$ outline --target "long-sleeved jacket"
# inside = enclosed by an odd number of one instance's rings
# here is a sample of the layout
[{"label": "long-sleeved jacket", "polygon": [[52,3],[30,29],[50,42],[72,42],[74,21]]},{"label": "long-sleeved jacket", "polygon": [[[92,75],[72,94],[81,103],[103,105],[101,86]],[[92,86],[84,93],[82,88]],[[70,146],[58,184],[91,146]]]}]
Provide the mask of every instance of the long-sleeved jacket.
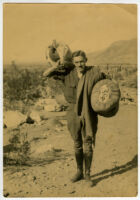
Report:
[{"label": "long-sleeved jacket", "polygon": [[64,94],[65,98],[69,103],[73,105],[69,115],[68,116],[67,121],[68,119],[68,125],[69,129],[71,132],[76,131],[76,117],[80,116],[84,119],[85,129],[85,133],[91,136],[95,135],[96,134],[97,128],[97,113],[92,109],[90,101],[91,94],[93,86],[100,80],[105,79],[105,74],[101,73],[98,67],[86,67],[84,74],[80,80],[79,80],[76,69],[75,67],[72,71],[63,77],[64,85]]}]

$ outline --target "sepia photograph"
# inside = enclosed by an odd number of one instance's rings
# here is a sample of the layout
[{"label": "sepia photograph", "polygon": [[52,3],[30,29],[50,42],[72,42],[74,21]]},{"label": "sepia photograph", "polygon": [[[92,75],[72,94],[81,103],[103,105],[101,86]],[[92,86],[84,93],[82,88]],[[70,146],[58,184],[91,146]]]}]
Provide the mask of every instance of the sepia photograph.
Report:
[{"label": "sepia photograph", "polygon": [[72,197],[137,197],[138,193],[138,83],[137,79],[138,65],[138,4],[96,3],[3,3],[3,127],[3,197],[13,198]]}]

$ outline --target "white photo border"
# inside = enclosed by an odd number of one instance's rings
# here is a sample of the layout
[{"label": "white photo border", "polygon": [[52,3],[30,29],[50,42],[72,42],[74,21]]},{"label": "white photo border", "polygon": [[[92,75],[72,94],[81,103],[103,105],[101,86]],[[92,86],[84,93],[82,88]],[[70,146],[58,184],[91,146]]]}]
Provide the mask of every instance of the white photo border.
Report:
[{"label": "white photo border", "polygon": [[[0,150],[0,200],[6,199],[3,195],[3,4],[6,3],[12,3],[10,4],[17,3],[40,3],[63,3],[67,4],[71,3],[75,4],[79,3],[86,4],[98,4],[102,3],[109,4],[137,4],[138,9],[137,12],[137,19],[138,34],[137,32],[138,40],[138,66],[138,93],[138,113],[140,113],[140,109],[139,105],[140,101],[140,92],[139,88],[140,82],[139,76],[140,78],[140,68],[139,70],[140,56],[139,52],[140,46],[140,41],[139,37],[140,33],[140,29],[139,25],[140,21],[140,0],[91,0],[38,0],[0,0],[0,31],[0,40],[1,38],[0,47],[0,123]],[[91,200],[95,199],[96,200],[101,199],[99,200],[105,199],[114,200],[138,200],[140,199],[140,195],[139,193],[140,189],[139,182],[140,178],[139,171],[138,169],[138,193],[137,197],[99,197],[83,198],[81,199],[86,199]],[[39,200],[46,199],[54,199],[52,200],[67,199],[59,197],[55,198],[46,197],[44,198],[35,198],[35,199]],[[139,145],[140,139],[140,133],[139,126],[140,122],[139,115],[138,116],[138,143]],[[15,200],[19,200],[23,199],[33,200],[34,198],[9,198]],[[140,150],[138,145],[138,157],[138,159],[140,154]],[[82,198],[78,197],[73,197],[79,200]],[[140,163],[139,158],[138,160],[138,167]],[[70,200],[74,198],[69,198]]]}]

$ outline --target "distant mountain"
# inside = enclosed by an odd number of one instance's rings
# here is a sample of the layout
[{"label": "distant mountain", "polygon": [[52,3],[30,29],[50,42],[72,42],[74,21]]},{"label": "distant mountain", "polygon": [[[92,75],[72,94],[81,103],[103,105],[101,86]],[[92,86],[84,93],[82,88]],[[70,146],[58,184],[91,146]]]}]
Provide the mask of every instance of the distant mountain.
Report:
[{"label": "distant mountain", "polygon": [[134,39],[130,40],[125,40],[117,41],[113,43],[107,48],[104,50],[96,52],[90,53],[87,55],[88,59],[88,64],[92,65],[97,64],[121,64],[125,63],[132,64],[137,64],[137,39]]}]

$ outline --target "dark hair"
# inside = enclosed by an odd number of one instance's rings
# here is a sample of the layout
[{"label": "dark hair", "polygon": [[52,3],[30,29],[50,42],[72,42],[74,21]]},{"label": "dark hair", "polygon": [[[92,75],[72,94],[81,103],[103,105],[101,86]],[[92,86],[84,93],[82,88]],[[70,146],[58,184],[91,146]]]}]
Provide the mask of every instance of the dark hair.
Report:
[{"label": "dark hair", "polygon": [[72,53],[72,59],[75,57],[82,56],[87,62],[87,58],[86,55],[84,51],[79,50]]}]

